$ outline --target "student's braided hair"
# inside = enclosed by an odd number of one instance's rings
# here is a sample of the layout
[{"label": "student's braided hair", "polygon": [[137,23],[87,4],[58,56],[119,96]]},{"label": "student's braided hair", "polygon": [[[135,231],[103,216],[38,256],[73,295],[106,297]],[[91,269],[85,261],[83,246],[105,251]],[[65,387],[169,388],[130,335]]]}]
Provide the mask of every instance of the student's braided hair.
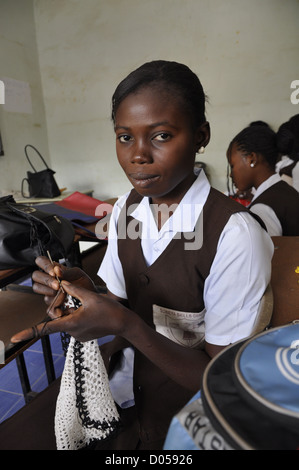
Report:
[{"label": "student's braided hair", "polygon": [[229,146],[228,151],[228,155],[230,154],[233,144],[235,143],[238,150],[244,153],[245,156],[253,152],[260,154],[272,169],[274,169],[278,159],[279,153],[277,145],[277,141],[276,134],[273,130],[268,127],[264,126],[249,126],[244,129],[234,137]]},{"label": "student's braided hair", "polygon": [[299,161],[299,114],[295,115],[290,120],[282,124],[279,128],[277,134],[277,141],[278,149],[280,154],[289,156],[293,161]]},{"label": "student's braided hair", "polygon": [[122,101],[129,95],[138,91],[142,88],[149,86],[154,87],[162,92],[173,93],[174,97],[180,99],[180,101],[192,118],[193,125],[198,126],[206,121],[205,114],[205,95],[200,81],[196,74],[189,69],[186,65],[172,61],[156,60],[157,61],[147,62],[129,74],[117,87],[112,98],[112,120],[115,124],[115,118],[117,110]]}]

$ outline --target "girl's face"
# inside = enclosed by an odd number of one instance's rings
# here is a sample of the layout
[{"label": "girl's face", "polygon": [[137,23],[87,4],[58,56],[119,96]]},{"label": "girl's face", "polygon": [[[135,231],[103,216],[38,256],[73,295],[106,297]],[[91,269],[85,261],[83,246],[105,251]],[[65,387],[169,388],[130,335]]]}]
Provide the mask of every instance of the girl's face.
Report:
[{"label": "girl's face", "polygon": [[239,191],[246,191],[254,186],[252,178],[253,177],[253,173],[252,169],[250,165],[250,159],[241,151],[237,149],[236,143],[233,143],[230,154],[227,158],[231,168],[231,172],[230,175],[234,184]]},{"label": "girl's face", "polygon": [[143,196],[151,197],[153,203],[165,203],[169,205],[173,203],[178,203],[194,181],[194,163],[196,151],[203,145],[207,145],[209,138],[209,127],[208,122],[202,125],[196,130],[192,127],[190,118],[180,105],[178,100],[169,93],[162,93],[147,87],[133,94],[128,95],[121,103],[118,108],[115,119],[116,149],[119,162],[128,178],[137,192]]}]

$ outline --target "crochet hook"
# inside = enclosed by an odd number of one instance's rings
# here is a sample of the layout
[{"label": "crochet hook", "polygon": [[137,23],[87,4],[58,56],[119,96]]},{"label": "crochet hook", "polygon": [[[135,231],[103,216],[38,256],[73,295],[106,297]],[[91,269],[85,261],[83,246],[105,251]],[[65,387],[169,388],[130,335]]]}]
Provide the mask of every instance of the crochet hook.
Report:
[{"label": "crochet hook", "polygon": [[[61,282],[60,278],[56,275],[55,276],[57,281],[58,281],[60,288],[62,291],[63,293],[64,291],[64,290],[61,284]],[[47,253],[47,254],[50,261],[53,267],[55,266],[50,254],[48,250]]]}]

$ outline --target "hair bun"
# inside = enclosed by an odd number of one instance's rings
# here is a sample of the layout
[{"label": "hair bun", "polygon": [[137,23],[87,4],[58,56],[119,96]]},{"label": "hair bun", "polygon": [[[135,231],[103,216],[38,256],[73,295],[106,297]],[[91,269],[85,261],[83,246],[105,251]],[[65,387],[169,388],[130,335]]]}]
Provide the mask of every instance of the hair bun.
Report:
[{"label": "hair bun", "polygon": [[287,122],[283,123],[278,130],[277,135],[277,145],[280,153],[284,155],[288,155],[292,160],[299,161],[299,113],[290,118]]},{"label": "hair bun", "polygon": [[276,135],[277,148],[278,148],[279,153],[290,156],[294,151],[295,139],[293,133],[288,129],[282,125],[279,129]]}]

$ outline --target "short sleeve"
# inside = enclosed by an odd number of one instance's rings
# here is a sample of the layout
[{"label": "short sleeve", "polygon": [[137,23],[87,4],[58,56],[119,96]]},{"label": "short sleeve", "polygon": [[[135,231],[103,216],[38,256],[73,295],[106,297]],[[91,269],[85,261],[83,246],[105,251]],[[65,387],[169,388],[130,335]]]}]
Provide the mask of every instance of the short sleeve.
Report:
[{"label": "short sleeve", "polygon": [[127,195],[120,198],[116,203],[113,208],[110,220],[108,238],[108,244],[106,252],[98,272],[99,277],[105,282],[108,290],[118,297],[123,299],[127,299],[127,296],[122,266],[118,256],[117,229],[117,222],[119,214],[126,200]]},{"label": "short sleeve", "polygon": [[270,281],[271,271],[271,261],[273,253],[273,242],[267,233],[253,217],[249,214],[242,212],[231,216],[220,237],[217,248],[217,252],[212,265],[210,273],[205,282],[204,297],[206,310],[205,323],[206,332],[205,336],[207,342],[217,345],[228,345],[250,335],[257,314],[261,299]]},{"label": "short sleeve", "polygon": [[265,204],[263,204],[257,203],[259,204],[254,204],[250,209],[251,212],[256,214],[257,215],[262,219],[266,226],[268,232],[270,236],[282,236],[282,227],[280,222],[273,209],[269,206]]}]

